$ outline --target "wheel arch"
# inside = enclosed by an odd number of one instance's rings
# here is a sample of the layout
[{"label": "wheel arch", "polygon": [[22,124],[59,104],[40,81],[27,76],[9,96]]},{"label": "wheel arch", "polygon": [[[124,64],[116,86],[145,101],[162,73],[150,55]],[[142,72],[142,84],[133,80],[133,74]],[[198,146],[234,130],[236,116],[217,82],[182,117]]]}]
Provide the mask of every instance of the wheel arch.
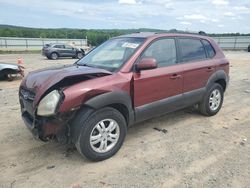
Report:
[{"label": "wheel arch", "polygon": [[57,57],[60,57],[60,53],[57,51],[53,51],[51,52],[50,52],[49,56],[51,57],[52,54],[55,53],[59,56]]},{"label": "wheel arch", "polygon": [[102,108],[107,107],[111,107],[119,111],[124,117],[126,121],[128,126],[132,125],[134,121],[134,112],[130,95],[126,92],[122,91],[114,91],[106,93],[105,93],[92,98],[85,102],[84,105],[85,105],[96,110]]},{"label": "wheel arch", "polygon": [[226,73],[224,72],[226,71],[220,70],[217,71],[211,75],[207,82],[206,87],[207,89],[211,87],[214,83],[217,83],[221,85],[224,91],[226,90],[228,83],[228,77]]}]

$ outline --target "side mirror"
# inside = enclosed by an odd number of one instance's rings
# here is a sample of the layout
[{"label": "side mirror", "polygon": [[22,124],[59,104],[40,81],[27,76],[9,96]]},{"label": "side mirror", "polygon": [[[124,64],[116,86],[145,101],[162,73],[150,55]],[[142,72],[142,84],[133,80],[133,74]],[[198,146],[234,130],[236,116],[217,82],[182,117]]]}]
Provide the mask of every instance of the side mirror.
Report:
[{"label": "side mirror", "polygon": [[140,62],[135,65],[137,67],[135,67],[138,72],[142,70],[148,70],[157,68],[157,64],[156,59],[152,58],[144,58],[140,60]]}]

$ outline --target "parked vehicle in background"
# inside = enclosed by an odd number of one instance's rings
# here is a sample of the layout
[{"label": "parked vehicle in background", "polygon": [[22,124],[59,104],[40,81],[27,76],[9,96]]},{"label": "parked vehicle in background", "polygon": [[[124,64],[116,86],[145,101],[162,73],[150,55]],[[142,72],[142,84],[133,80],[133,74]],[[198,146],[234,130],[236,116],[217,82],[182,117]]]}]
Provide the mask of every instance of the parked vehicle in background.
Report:
[{"label": "parked vehicle in background", "polygon": [[23,120],[34,135],[44,141],[56,138],[61,141],[66,140],[73,142],[80,153],[90,159],[95,161],[107,159],[115,154],[120,148],[125,138],[128,127],[136,123],[190,106],[197,104],[202,115],[212,116],[218,113],[221,108],[229,79],[229,63],[222,51],[212,39],[206,36],[185,34],[169,34],[137,33],[135,34],[122,36],[110,39],[90,52],[83,58],[74,64],[51,69],[45,69],[32,72],[24,79],[20,86],[19,95]]},{"label": "parked vehicle in background", "polygon": [[11,81],[16,77],[19,75],[24,76],[24,67],[19,65],[3,63],[0,63],[0,79],[5,79]]},{"label": "parked vehicle in background", "polygon": [[84,55],[85,57],[85,51],[82,49],[76,48],[70,45],[66,44],[55,43],[53,44],[46,44],[42,49],[42,55],[46,56],[49,59],[55,60],[59,58],[60,57],[69,57],[81,59]]}]

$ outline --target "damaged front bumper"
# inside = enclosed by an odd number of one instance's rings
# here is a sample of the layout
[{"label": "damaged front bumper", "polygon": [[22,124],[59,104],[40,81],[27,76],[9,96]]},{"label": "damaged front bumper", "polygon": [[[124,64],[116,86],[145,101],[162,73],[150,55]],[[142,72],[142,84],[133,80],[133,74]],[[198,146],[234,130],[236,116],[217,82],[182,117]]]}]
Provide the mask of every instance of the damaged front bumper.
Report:
[{"label": "damaged front bumper", "polygon": [[59,140],[66,139],[68,139],[67,138],[69,134],[68,123],[72,116],[72,113],[68,114],[67,113],[63,114],[59,114],[49,117],[41,117],[34,114],[33,101],[28,98],[24,99],[24,98],[21,94],[19,98],[21,107],[22,118],[26,126],[31,132],[36,139],[41,139],[39,140],[46,141],[54,138],[58,138]]},{"label": "damaged front bumper", "polygon": [[31,132],[36,139],[41,139],[39,140],[46,141],[52,139],[56,137],[58,138],[58,137],[62,138],[62,136],[64,136],[66,140],[68,129],[67,125],[64,120],[60,120],[55,117],[49,118],[41,118],[37,119],[29,114],[28,112],[22,112],[22,118],[26,126]]}]

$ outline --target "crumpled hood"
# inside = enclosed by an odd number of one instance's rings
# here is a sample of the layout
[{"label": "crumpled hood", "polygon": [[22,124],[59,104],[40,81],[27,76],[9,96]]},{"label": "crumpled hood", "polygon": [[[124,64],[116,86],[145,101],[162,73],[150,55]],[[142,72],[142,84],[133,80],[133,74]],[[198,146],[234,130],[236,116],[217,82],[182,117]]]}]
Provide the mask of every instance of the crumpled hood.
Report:
[{"label": "crumpled hood", "polygon": [[65,65],[63,66],[59,66],[50,68],[42,69],[35,71],[29,73],[23,80],[21,84],[21,85],[29,90],[34,92],[36,96],[34,102],[37,103],[40,98],[48,89],[62,80],[66,78],[75,77],[75,76],[94,75],[99,74],[108,75],[112,74],[112,73],[103,69],[94,68],[85,66],[71,65]]}]

